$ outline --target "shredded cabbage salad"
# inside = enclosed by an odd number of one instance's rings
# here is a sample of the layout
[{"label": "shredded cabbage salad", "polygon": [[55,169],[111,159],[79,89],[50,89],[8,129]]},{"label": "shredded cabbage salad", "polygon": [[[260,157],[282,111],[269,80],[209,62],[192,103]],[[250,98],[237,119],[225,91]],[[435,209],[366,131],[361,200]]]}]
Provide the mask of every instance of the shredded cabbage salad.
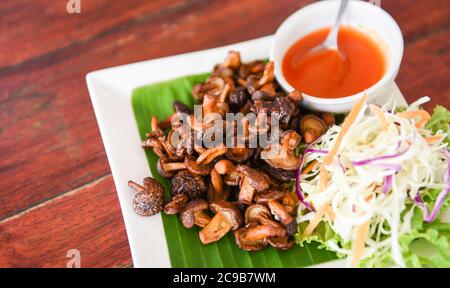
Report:
[{"label": "shredded cabbage salad", "polygon": [[[298,213],[299,232],[296,236],[297,242],[301,245],[306,242],[319,241],[322,247],[336,252],[341,256],[347,258],[347,266],[352,267],[362,266],[369,267],[391,266],[410,267],[450,265],[449,242],[450,224],[442,223],[439,216],[448,204],[450,188],[450,152],[448,148],[450,112],[442,107],[438,107],[432,117],[424,110],[420,109],[420,105],[428,101],[428,96],[420,99],[401,112],[363,103],[359,111],[355,111],[354,118],[340,126],[334,126],[324,135],[309,146],[303,153],[303,162],[297,173],[296,191],[301,203]],[[418,239],[425,239],[435,246],[435,257],[420,256],[411,250],[412,243]]]}]

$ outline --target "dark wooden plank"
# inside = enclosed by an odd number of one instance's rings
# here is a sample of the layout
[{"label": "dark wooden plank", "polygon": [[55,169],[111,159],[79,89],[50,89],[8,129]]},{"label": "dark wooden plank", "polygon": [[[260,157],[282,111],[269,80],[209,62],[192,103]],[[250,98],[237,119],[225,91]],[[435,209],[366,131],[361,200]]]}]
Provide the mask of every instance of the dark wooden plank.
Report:
[{"label": "dark wooden plank", "polygon": [[450,66],[450,28],[437,33],[423,38],[406,47],[402,65],[397,80],[398,85],[408,101],[411,102],[423,96],[427,96],[431,97],[432,101],[423,107],[430,111],[438,104],[443,105],[450,109],[450,84],[448,78],[448,70]]},{"label": "dark wooden plank", "polygon": [[301,6],[304,1],[291,0],[279,2],[252,0],[239,5],[234,1],[214,2],[210,5],[194,2],[190,10],[182,11],[174,10],[162,17],[142,20],[112,33],[105,33],[88,42],[53,52],[49,56],[9,68],[0,68],[0,152],[0,220],[30,206],[72,189],[108,173],[109,169],[84,80],[86,73],[101,68],[172,54],[235,42],[271,33],[285,17]]},{"label": "dark wooden plank", "polygon": [[81,267],[129,267],[132,263],[126,233],[111,176],[107,176],[80,189],[60,197],[42,206],[35,208],[24,214],[6,221],[0,222],[0,267],[65,267],[68,260],[67,251],[71,249],[79,249],[81,256]]},{"label": "dark wooden plank", "polygon": [[398,23],[402,31],[405,41],[407,45],[421,38],[437,32],[443,29],[448,29],[450,22],[450,9],[447,0],[420,1],[410,0],[386,0],[381,0],[381,4],[382,8],[389,12]]},{"label": "dark wooden plank", "polygon": [[182,9],[186,6],[190,6],[192,1],[175,0],[171,1],[157,0],[149,1],[145,0],[123,1],[93,0],[81,1],[81,14],[68,14],[66,10],[66,1],[55,1],[41,0],[27,1],[3,0],[0,6],[0,21],[2,28],[0,35],[0,47],[21,47],[21,49],[4,49],[0,55],[0,66],[13,65],[26,59],[42,56],[51,51],[72,45],[76,42],[85,42],[100,33],[108,33],[113,27],[118,28],[130,21],[136,21],[145,15],[152,17],[162,16],[169,10]]},{"label": "dark wooden plank", "polygon": [[[228,11],[222,8],[231,6],[231,1],[221,1],[191,0],[166,1],[162,0],[154,1],[137,0],[131,1],[115,1],[99,0],[85,1],[82,5],[82,14],[68,15],[65,8],[65,2],[49,2],[45,0],[36,0],[31,3],[22,1],[6,0],[0,4],[0,22],[5,29],[0,34],[0,47],[18,47],[22,49],[5,49],[0,55],[0,67],[5,66],[9,67],[27,60],[39,57],[48,57],[52,51],[78,47],[103,35],[126,29],[138,23],[148,23],[159,18],[163,18],[178,11],[194,16],[205,7],[215,7],[220,14],[227,15]],[[400,24],[405,35],[407,42],[417,38],[448,23],[450,9],[446,9],[446,0],[423,1],[403,0],[395,1],[382,1],[382,7],[392,14]],[[278,6],[284,8],[287,15],[303,5],[313,1],[283,1],[284,3],[271,3],[276,11]],[[260,13],[261,6],[268,2],[257,3],[253,1],[246,1],[252,6],[254,13]],[[245,11],[246,4],[242,2],[238,3],[234,1],[232,6],[236,9]],[[267,22],[270,26],[274,20],[269,18]],[[243,20],[238,18],[234,22],[238,24]],[[203,17],[209,20],[209,13]],[[33,31],[33,33],[23,33],[27,31]],[[167,20],[168,25],[172,24]],[[275,12],[273,16],[277,17]]]},{"label": "dark wooden plank", "polygon": [[[288,0],[275,2],[268,0],[250,0],[238,2],[222,0],[223,1],[187,1],[191,5],[181,5],[171,9],[170,1],[166,1],[167,5],[162,11],[142,15],[103,30],[84,39],[74,41],[69,45],[52,50],[48,53],[33,52],[41,57],[29,57],[14,65],[0,66],[0,77],[31,70],[40,69],[44,66],[62,62],[74,56],[88,53],[102,45],[104,49],[113,49],[127,43],[133,43],[137,50],[130,53],[125,51],[115,52],[123,55],[114,55],[125,57],[130,61],[135,61],[213,47],[271,34],[287,16],[313,0]],[[68,25],[62,33],[83,27],[79,25]],[[123,62],[118,63],[112,58],[109,66],[113,66]],[[121,10],[117,9],[113,12],[121,14]],[[68,15],[73,18],[79,15]]]}]

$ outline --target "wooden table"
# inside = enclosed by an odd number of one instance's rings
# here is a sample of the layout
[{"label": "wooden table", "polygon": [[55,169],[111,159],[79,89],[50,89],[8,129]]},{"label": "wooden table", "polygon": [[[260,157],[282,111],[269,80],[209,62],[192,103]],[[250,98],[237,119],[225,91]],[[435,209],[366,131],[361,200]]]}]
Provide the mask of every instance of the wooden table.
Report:
[{"label": "wooden table", "polygon": [[[188,1],[174,0],[133,0],[127,1],[81,0],[81,14],[67,14],[65,1],[34,0],[30,1],[2,0],[0,6],[0,267],[66,267],[68,250],[77,249],[81,252],[81,267],[131,267],[132,263],[127,238],[113,181],[85,83],[85,73],[102,68],[229,44],[271,34],[287,16],[311,1],[303,0]],[[448,0],[418,1],[410,0],[382,0],[381,4],[398,22],[403,32],[406,46],[403,63],[397,82],[407,99],[411,101],[423,95],[430,95],[433,100],[428,109],[438,103],[450,107],[449,69],[450,65],[450,8]]]}]

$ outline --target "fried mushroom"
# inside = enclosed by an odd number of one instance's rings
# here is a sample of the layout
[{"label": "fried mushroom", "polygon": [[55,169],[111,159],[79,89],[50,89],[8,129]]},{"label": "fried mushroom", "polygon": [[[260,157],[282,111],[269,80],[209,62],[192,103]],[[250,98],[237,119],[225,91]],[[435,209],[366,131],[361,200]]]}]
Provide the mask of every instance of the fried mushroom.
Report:
[{"label": "fried mushroom", "polygon": [[229,202],[225,201],[218,201],[210,204],[210,210],[215,213],[214,217],[210,221],[207,226],[202,229],[199,234],[199,238],[203,244],[207,244],[215,242],[222,238],[228,231],[238,229],[242,225],[243,219],[242,215],[239,209],[233,204]]},{"label": "fried mushroom", "polygon": [[143,181],[145,186],[142,186],[133,181],[129,180],[128,184],[131,188],[138,192],[135,196],[133,200],[133,207],[135,211],[138,215],[145,216],[149,216],[154,215],[158,213],[163,210],[164,204],[164,189],[162,185],[156,180],[147,176]]},{"label": "fried mushroom", "polygon": [[179,113],[190,114],[192,113],[191,109],[185,104],[182,102],[178,100],[175,100],[173,103],[173,108],[175,112],[175,113]]},{"label": "fried mushroom", "polygon": [[240,53],[236,51],[229,51],[225,60],[223,64],[225,67],[233,69],[238,69],[241,65],[241,60]]},{"label": "fried mushroom", "polygon": [[210,203],[215,202],[222,200],[226,200],[228,198],[230,191],[229,187],[225,186],[222,179],[221,175],[214,169],[211,170],[210,179],[211,181],[208,189],[207,198]]},{"label": "fried mushroom", "polygon": [[265,161],[273,167],[278,169],[291,170],[296,170],[299,166],[301,162],[300,157],[296,156],[294,151],[298,146],[301,139],[300,135],[296,132],[292,130],[285,130],[281,136],[280,143],[275,143],[269,146],[263,150]]},{"label": "fried mushroom", "polygon": [[263,61],[257,60],[249,63],[243,64],[239,67],[238,75],[241,79],[245,79],[249,77],[251,75],[255,75],[259,76],[263,73],[266,66],[266,65]]},{"label": "fried mushroom", "polygon": [[274,77],[274,63],[273,61],[269,61],[265,66],[264,70],[263,75],[259,81],[259,83],[258,81],[259,86],[263,86],[268,83],[273,82],[275,78]]},{"label": "fried mushroom", "polygon": [[267,206],[260,204],[250,204],[245,211],[245,223],[249,223],[254,222],[264,225],[272,226],[276,228],[283,228],[283,226],[279,223],[271,219],[271,213]]},{"label": "fried mushroom", "polygon": [[301,131],[305,141],[308,144],[313,142],[318,138],[324,134],[325,134],[328,129],[326,122],[322,119],[312,114],[308,114],[301,119],[300,124]]},{"label": "fried mushroom", "polygon": [[331,126],[335,124],[336,122],[335,115],[333,113],[327,112],[325,112],[321,114],[321,117],[328,126]]},{"label": "fried mushroom", "polygon": [[288,250],[293,247],[293,242],[290,240],[288,235],[283,236],[285,237],[271,237],[267,239],[267,242],[273,247],[280,250]]},{"label": "fried mushroom", "polygon": [[197,159],[197,163],[201,164],[201,163],[205,164],[209,164],[210,163],[215,159],[220,156],[225,154],[227,152],[227,148],[222,144],[218,146],[213,148],[210,148],[201,153]]},{"label": "fried mushroom", "polygon": [[165,206],[164,208],[164,212],[169,215],[174,215],[180,213],[180,212],[184,207],[190,198],[185,194],[175,194],[171,199]]},{"label": "fried mushroom", "polygon": [[188,155],[185,157],[184,164],[187,170],[193,174],[197,175],[201,175],[206,176],[204,175],[209,175],[211,171],[211,169],[210,165],[198,163],[197,162],[195,158],[192,156]]},{"label": "fried mushroom", "polygon": [[190,199],[199,198],[205,195],[207,188],[206,184],[204,180],[201,176],[194,174],[186,170],[182,170],[177,173],[172,179],[171,187],[172,195],[183,194],[187,195]]},{"label": "fried mushroom", "polygon": [[275,168],[270,165],[264,161],[257,161],[258,164],[261,169],[262,170],[267,174],[275,179],[279,180],[280,181],[289,181],[295,179],[295,170],[286,170],[279,168]]},{"label": "fried mushroom", "polygon": [[181,170],[186,169],[185,163],[181,162],[169,162],[164,158],[159,158],[157,164],[157,170],[160,175],[165,178],[169,178],[173,176],[176,172],[177,171]]},{"label": "fried mushroom", "polygon": [[188,202],[185,206],[179,213],[180,219],[183,226],[187,228],[191,228],[195,225],[202,227],[204,227],[208,224],[211,219],[211,217],[204,212],[210,207],[207,201],[203,199],[195,199]]},{"label": "fried mushroom", "polygon": [[237,87],[234,91],[230,93],[229,98],[229,106],[231,111],[235,113],[239,111],[247,102],[250,98],[250,96],[247,91],[244,87]]},{"label": "fried mushroom", "polygon": [[275,217],[275,219],[279,221],[283,224],[287,231],[288,235],[292,235],[296,233],[297,229],[297,226],[296,221],[286,210],[283,206],[282,204],[275,200],[270,200],[267,204],[271,212]]},{"label": "fried mushroom", "polygon": [[226,158],[232,161],[234,161],[238,163],[242,163],[246,161],[252,156],[253,152],[253,150],[249,148],[243,147],[235,147],[233,148],[229,148],[225,154]]},{"label": "fried mushroom", "polygon": [[236,168],[232,162],[228,160],[224,159],[217,162],[214,167],[218,174],[223,175],[223,182],[227,185],[231,186],[235,186],[239,185],[240,178],[240,173],[236,171]]},{"label": "fried mushroom", "polygon": [[270,188],[264,191],[257,193],[254,197],[254,201],[255,203],[266,204],[270,201],[273,200],[278,200],[283,199],[286,193],[287,192],[279,188],[271,187]]},{"label": "fried mushroom", "polygon": [[259,225],[255,222],[251,222],[244,227],[238,229],[233,232],[233,233],[235,237],[235,241],[239,248],[240,248],[246,251],[259,251],[264,249],[267,245],[267,241],[264,239],[257,241],[251,241],[247,239],[247,232],[251,229],[258,226]]},{"label": "fried mushroom", "polygon": [[239,200],[238,198],[239,203],[246,204],[251,204],[253,199],[254,193],[258,191],[262,191],[270,187],[270,178],[263,172],[249,167],[244,165],[238,165],[236,171],[241,174],[240,187]]}]

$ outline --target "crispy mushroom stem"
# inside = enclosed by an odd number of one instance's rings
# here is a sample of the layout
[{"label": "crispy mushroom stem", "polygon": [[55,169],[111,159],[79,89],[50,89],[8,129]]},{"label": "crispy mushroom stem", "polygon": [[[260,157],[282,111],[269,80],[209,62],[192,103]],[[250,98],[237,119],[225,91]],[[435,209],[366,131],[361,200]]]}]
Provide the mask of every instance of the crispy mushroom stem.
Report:
[{"label": "crispy mushroom stem", "polygon": [[[224,88],[220,95],[219,94],[218,102],[223,103],[225,103],[226,102],[231,90],[231,86],[227,83]],[[226,109],[225,106],[224,108]]]},{"label": "crispy mushroom stem", "polygon": [[240,79],[245,79],[252,74],[256,74],[257,75],[262,74],[264,70],[266,65],[263,61],[258,60],[248,63],[242,64],[239,68],[239,76],[238,83]]},{"label": "crispy mushroom stem", "polygon": [[257,191],[263,191],[270,187],[270,178],[263,172],[249,167],[244,165],[238,165],[236,170],[240,173],[241,177],[240,186],[241,188],[238,199],[239,203],[244,204],[251,204],[253,199],[254,193]]},{"label": "crispy mushroom stem", "polygon": [[211,220],[206,227],[201,230],[199,234],[200,239],[203,244],[209,244],[217,241],[223,237],[226,233],[232,229],[233,225],[231,221],[225,216],[225,214],[219,211]]},{"label": "crispy mushroom stem", "polygon": [[227,200],[228,197],[230,193],[230,191],[229,187],[224,185],[224,186],[222,190],[223,191],[217,192],[213,186],[212,182],[210,182],[208,188],[207,195],[207,199],[209,203],[211,203],[223,200]]},{"label": "crispy mushroom stem", "polygon": [[[208,94],[205,95],[203,101],[202,106],[204,118],[207,119],[212,118],[214,121],[214,119],[216,115],[217,114],[223,118],[228,111],[229,109],[228,103],[225,103],[226,98],[230,92],[230,88],[227,84],[224,89],[220,95],[216,96]],[[222,101],[219,100],[224,100]]]},{"label": "crispy mushroom stem", "polygon": [[201,154],[207,150],[207,149],[199,145],[194,145],[194,149],[197,153]]},{"label": "crispy mushroom stem", "polygon": [[166,150],[169,148],[164,145],[165,141],[165,137],[163,131],[159,128],[158,123],[158,119],[154,116],[153,115],[151,122],[151,132],[147,133],[146,135],[147,139],[145,139],[142,143],[142,147],[146,149],[153,149],[154,152],[160,157],[166,157],[166,154],[168,154],[172,152]]},{"label": "crispy mushroom stem", "polygon": [[158,131],[159,133],[160,129],[158,125],[158,118],[155,116],[153,116],[151,120],[151,131],[154,132]]},{"label": "crispy mushroom stem", "polygon": [[151,148],[155,149],[156,148],[160,150],[161,152],[164,149],[161,144],[161,141],[159,139],[152,137],[151,138],[145,139],[142,143],[142,147],[145,148]]},{"label": "crispy mushroom stem", "polygon": [[224,188],[223,182],[221,177],[214,168],[213,170],[212,168],[211,173],[211,182],[213,187],[217,194],[218,193],[222,193]]},{"label": "crispy mushroom stem", "polygon": [[211,163],[214,159],[226,153],[227,152],[227,148],[222,144],[220,146],[208,149],[201,154],[199,156],[196,161],[199,164],[204,163],[202,164],[207,164]]},{"label": "crispy mushroom stem", "polygon": [[253,199],[254,194],[256,191],[256,189],[252,187],[250,180],[248,177],[243,177],[240,184],[240,192],[238,198],[238,202],[244,204],[251,204]]},{"label": "crispy mushroom stem", "polygon": [[217,241],[225,235],[228,231],[238,229],[241,225],[243,221],[241,213],[237,207],[233,204],[229,202],[225,201],[218,201],[210,205],[211,210],[216,213],[207,226],[202,229],[199,234],[200,239],[203,244],[208,244]]},{"label": "crispy mushroom stem", "polygon": [[186,167],[185,163],[181,162],[167,162],[167,160],[163,158],[159,158],[157,164],[157,170],[161,176],[165,178],[169,178],[173,176],[175,172],[181,170],[186,169]]},{"label": "crispy mushroom stem", "polygon": [[266,64],[262,78],[258,81],[259,86],[262,86],[270,82],[273,82],[274,80],[274,62],[271,61]]},{"label": "crispy mushroom stem", "polygon": [[139,193],[144,193],[146,192],[144,187],[141,185],[131,180],[128,181],[128,186],[134,190]]},{"label": "crispy mushroom stem", "polygon": [[163,164],[164,170],[169,171],[176,171],[184,169],[186,169],[186,165],[184,163],[180,162],[170,162]]},{"label": "crispy mushroom stem", "polygon": [[195,219],[194,223],[195,225],[203,228],[207,226],[211,220],[211,217],[208,215],[203,211],[199,211],[194,213],[194,219]]},{"label": "crispy mushroom stem", "polygon": [[229,51],[223,65],[226,67],[230,68],[235,69],[239,68],[241,65],[241,60],[240,53],[237,51]]}]

